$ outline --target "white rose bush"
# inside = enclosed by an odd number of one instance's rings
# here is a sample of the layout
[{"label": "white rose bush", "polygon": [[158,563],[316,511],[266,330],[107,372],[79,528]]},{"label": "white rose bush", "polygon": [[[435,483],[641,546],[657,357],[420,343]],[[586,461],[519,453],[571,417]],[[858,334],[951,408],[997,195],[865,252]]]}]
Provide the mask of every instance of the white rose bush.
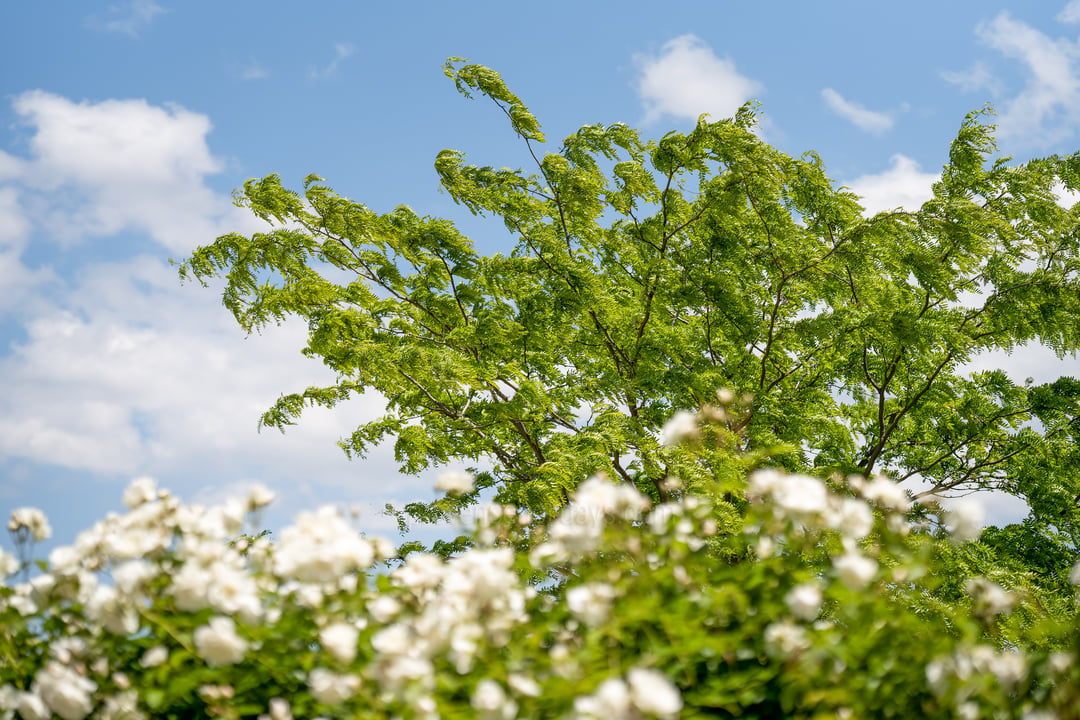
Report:
[{"label": "white rose bush", "polygon": [[[265,489],[217,508],[189,506],[142,477],[125,493],[129,512],[108,517],[52,553],[34,576],[8,554],[0,557],[7,582],[0,587],[0,718],[106,718],[577,718],[630,719],[718,717],[1076,717],[1080,706],[1079,625],[1030,612],[1030,598],[983,576],[961,579],[962,596],[949,596],[939,571],[969,540],[945,529],[945,513],[917,505],[887,478],[821,478],[766,468],[752,471],[719,500],[688,493],[656,505],[630,486],[597,476],[581,484],[569,503],[545,526],[513,507],[487,505],[479,514],[466,546],[451,553],[409,552],[402,558],[388,540],[365,537],[332,508],[303,514],[278,534],[242,535],[245,519],[271,500]],[[46,519],[22,508],[11,516],[13,538],[43,539]]]}]

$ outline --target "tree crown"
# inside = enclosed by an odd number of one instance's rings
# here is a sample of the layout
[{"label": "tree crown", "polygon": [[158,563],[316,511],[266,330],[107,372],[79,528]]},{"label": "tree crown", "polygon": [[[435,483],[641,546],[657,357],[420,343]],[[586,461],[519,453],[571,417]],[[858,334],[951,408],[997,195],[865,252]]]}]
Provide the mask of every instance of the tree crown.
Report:
[{"label": "tree crown", "polygon": [[[624,124],[586,125],[549,152],[538,121],[495,71],[454,58],[444,68],[462,94],[487,97],[506,115],[532,170],[472,166],[461,152],[444,149],[434,162],[442,187],[471,213],[501,219],[514,242],[507,252],[484,255],[446,219],[419,216],[403,205],[384,215],[341,196],[312,174],[297,194],[274,175],[246,182],[236,201],[276,227],[250,236],[231,233],[196,251],[181,270],[199,279],[225,275],[224,302],[247,332],[294,314],[310,324],[306,354],[320,358],[337,373],[337,383],[281,396],[261,422],[282,429],[310,405],[332,406],[357,393],[374,389],[386,399],[386,412],[340,442],[347,452],[361,454],[390,436],[406,473],[455,460],[490,464],[476,491],[493,486],[500,501],[550,514],[587,476],[603,472],[664,501],[675,489],[666,479],[677,475],[693,490],[738,494],[743,469],[767,456],[790,470],[891,475],[902,481],[922,479],[926,494],[1000,488],[1033,499],[1056,529],[1070,527],[1080,492],[1076,446],[1079,382],[1069,377],[1044,385],[1014,380],[1001,371],[967,372],[964,364],[980,353],[1042,343],[1064,356],[1080,346],[1077,213],[1058,204],[1059,191],[1080,189],[1080,157],[1051,157],[1018,164],[998,157],[986,109],[965,117],[931,197],[918,211],[897,209],[867,217],[853,193],[832,183],[815,153],[791,158],[756,136],[753,107],[651,141]],[[675,412],[704,407],[723,422],[690,448],[664,444],[661,430]],[[409,507],[415,517],[436,518],[477,497],[477,493]]]}]

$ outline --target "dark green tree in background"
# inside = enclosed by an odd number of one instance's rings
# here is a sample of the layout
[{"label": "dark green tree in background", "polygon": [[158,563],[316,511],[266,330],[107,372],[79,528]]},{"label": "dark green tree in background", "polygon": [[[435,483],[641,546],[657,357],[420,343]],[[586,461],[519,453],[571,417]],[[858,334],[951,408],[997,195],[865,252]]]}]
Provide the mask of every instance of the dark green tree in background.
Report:
[{"label": "dark green tree in background", "polygon": [[[964,365],[981,353],[1043,343],[1064,357],[1080,348],[1078,211],[1059,205],[1061,190],[1080,190],[1080,156],[1052,157],[1016,164],[994,157],[993,128],[980,111],[965,118],[930,200],[917,211],[896,210],[866,217],[855,195],[831,183],[818,156],[789,157],[756,136],[752,107],[717,122],[703,116],[693,130],[648,141],[626,124],[586,125],[548,152],[539,123],[495,71],[453,59],[444,69],[464,95],[484,95],[507,116],[530,170],[470,165],[460,151],[444,150],[434,164],[444,190],[471,213],[499,219],[508,230],[507,252],[482,256],[449,220],[419,216],[403,205],[383,215],[336,193],[312,175],[301,194],[287,189],[276,175],[247,182],[237,200],[275,228],[249,237],[231,233],[196,251],[181,271],[200,280],[225,276],[224,302],[246,332],[297,315],[311,327],[305,354],[320,358],[337,373],[337,383],[282,396],[261,422],[282,429],[311,405],[331,406],[371,389],[386,398],[386,412],[341,441],[346,452],[360,455],[389,437],[405,473],[449,462],[490,463],[474,494],[409,507],[417,519],[437,518],[493,488],[497,499],[548,516],[582,480],[599,471],[636,486],[658,502],[682,491],[667,478],[678,475],[688,489],[718,497],[738,491],[744,466],[762,461],[823,475],[887,473],[920,494],[958,494],[980,489],[1000,489],[1029,501],[1031,518],[988,538],[1003,553],[1040,558],[1046,572],[1066,573],[1080,547],[1079,381],[1068,377],[1040,386],[1000,371],[968,372]],[[661,427],[675,412],[707,406],[717,420],[697,446],[669,448],[661,440]],[[718,404],[716,389],[727,389],[733,399]]]}]

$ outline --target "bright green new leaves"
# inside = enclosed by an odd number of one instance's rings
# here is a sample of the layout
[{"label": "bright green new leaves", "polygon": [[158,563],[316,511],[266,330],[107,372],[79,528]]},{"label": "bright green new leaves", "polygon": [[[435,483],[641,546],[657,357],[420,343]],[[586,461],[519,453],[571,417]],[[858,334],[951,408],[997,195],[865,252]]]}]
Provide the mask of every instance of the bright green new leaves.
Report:
[{"label": "bright green new leaves", "polygon": [[[311,327],[306,353],[320,358],[338,374],[338,383],[282,397],[262,421],[281,428],[312,404],[330,406],[367,389],[382,393],[388,410],[342,443],[357,454],[390,437],[403,468],[410,473],[451,460],[493,463],[478,485],[496,488],[498,499],[546,514],[559,507],[582,480],[598,471],[633,484],[657,501],[667,498],[675,471],[693,487],[727,493],[723,478],[765,454],[791,469],[891,474],[943,492],[992,487],[1035,498],[1072,529],[1076,512],[1076,394],[1070,380],[1042,388],[993,372],[970,374],[964,364],[982,352],[1040,342],[1065,355],[1080,347],[1077,213],[1057,205],[1057,192],[1080,188],[1080,159],[1054,157],[1016,165],[989,159],[995,144],[981,112],[966,117],[930,201],[919,210],[865,216],[854,195],[833,185],[815,154],[792,159],[755,136],[752,110],[651,141],[625,125],[588,125],[545,152],[540,124],[493,70],[454,59],[444,69],[464,95],[486,95],[508,116],[531,170],[477,167],[453,149],[440,152],[434,167],[448,195],[472,213],[499,219],[509,233],[505,252],[484,256],[446,220],[420,217],[403,206],[384,216],[337,194],[312,176],[300,196],[273,176],[247,183],[237,201],[276,226],[265,234],[224,236],[196,252],[182,270],[198,279],[225,275],[224,301],[247,331],[294,314]],[[722,408],[725,437],[687,449],[662,446],[659,429],[675,411],[715,404],[717,388],[729,389],[736,401]]]}]

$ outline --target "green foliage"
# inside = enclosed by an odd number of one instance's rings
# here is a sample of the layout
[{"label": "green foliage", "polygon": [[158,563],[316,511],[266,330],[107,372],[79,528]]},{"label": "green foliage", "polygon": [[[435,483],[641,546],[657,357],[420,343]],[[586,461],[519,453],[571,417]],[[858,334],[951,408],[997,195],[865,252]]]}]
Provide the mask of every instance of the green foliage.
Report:
[{"label": "green foliage", "polygon": [[[445,219],[419,217],[403,205],[383,216],[336,194],[316,176],[307,177],[302,195],[286,189],[277,175],[247,182],[236,201],[279,227],[248,237],[232,233],[195,252],[181,272],[200,279],[225,274],[224,301],[247,331],[295,314],[312,328],[305,353],[320,358],[340,375],[335,385],[283,396],[262,421],[279,428],[295,421],[306,405],[332,405],[370,388],[387,398],[387,411],[341,442],[348,452],[361,454],[388,437],[405,472],[452,461],[491,461],[498,498],[550,514],[582,479],[599,471],[624,479],[659,500],[676,459],[656,441],[659,428],[675,410],[700,408],[720,386],[749,399],[731,425],[735,451],[787,449],[776,461],[788,467],[923,478],[935,493],[997,487],[1023,496],[1060,494],[1059,511],[1071,527],[1075,513],[1076,380],[1046,385],[1018,384],[1000,372],[964,374],[963,364],[982,352],[1040,342],[1065,355],[1078,348],[1077,214],[1056,204],[1055,188],[1077,189],[1078,157],[1052,157],[1015,165],[991,158],[995,145],[983,111],[965,118],[932,197],[920,210],[864,215],[855,196],[831,183],[818,156],[788,157],[755,136],[753,110],[650,141],[623,124],[585,126],[545,154],[539,123],[493,70],[452,58],[444,69],[465,96],[486,95],[507,115],[535,170],[472,166],[459,151],[442,151],[434,164],[445,191],[472,213],[501,219],[514,243],[508,254],[483,255]],[[1030,468],[1052,462],[1054,481],[1031,482]]]},{"label": "green foliage", "polygon": [[[931,197],[920,209],[865,215],[854,194],[833,185],[815,153],[793,159],[755,136],[753,108],[653,140],[622,124],[585,126],[546,152],[539,122],[493,70],[452,58],[444,69],[465,97],[486,96],[508,117],[530,170],[473,165],[455,149],[440,152],[434,166],[445,192],[471,213],[499,220],[509,233],[506,250],[484,256],[449,220],[419,216],[403,205],[384,215],[337,194],[317,176],[307,177],[302,194],[287,189],[277,175],[247,182],[236,200],[275,227],[248,237],[231,233],[196,251],[180,271],[199,280],[224,275],[224,302],[247,332],[295,315],[311,328],[305,352],[336,371],[338,382],[282,396],[262,418],[263,425],[284,429],[310,405],[331,406],[371,389],[386,399],[386,411],[340,442],[347,453],[360,455],[391,438],[402,470],[411,473],[451,462],[490,464],[473,493],[405,507],[399,522],[443,520],[489,491],[499,500],[550,518],[584,479],[599,473],[635,486],[656,503],[698,492],[739,513],[741,477],[762,462],[821,476],[886,473],[902,482],[923,481],[920,497],[1000,489],[1028,501],[1033,513],[1026,523],[990,534],[985,548],[1001,566],[1014,568],[1045,599],[1061,592],[1062,573],[1080,550],[1080,381],[1068,377],[1041,386],[995,371],[967,372],[964,365],[981,353],[1042,343],[1063,356],[1080,348],[1079,211],[1059,206],[1057,192],[1080,189],[1080,155],[1016,163],[997,157],[988,109],[965,117]],[[704,408],[719,415],[698,443],[672,447],[661,442],[661,429],[673,413]]]}]

